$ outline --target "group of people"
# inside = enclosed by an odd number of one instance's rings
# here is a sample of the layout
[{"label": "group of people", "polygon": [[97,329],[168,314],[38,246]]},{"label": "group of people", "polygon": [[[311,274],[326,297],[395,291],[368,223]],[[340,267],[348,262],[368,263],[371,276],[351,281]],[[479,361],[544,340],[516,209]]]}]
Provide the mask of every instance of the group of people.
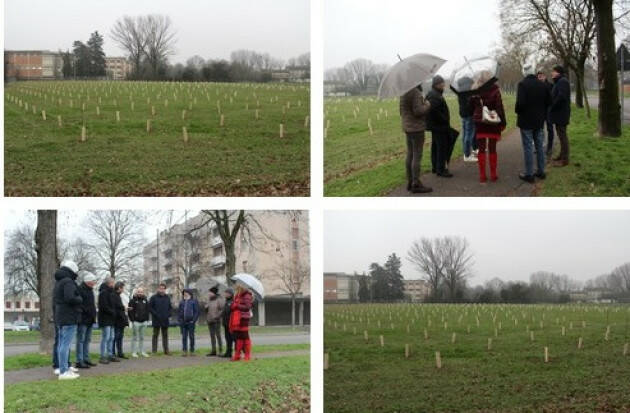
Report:
[{"label": "group of people", "polygon": [[[157,292],[148,299],[142,287],[137,287],[132,297],[125,305],[123,298],[125,284],[108,276],[99,287],[98,300],[95,299],[94,289],[97,283],[97,277],[88,271],[83,275],[81,284],[77,284],[79,270],[77,264],[72,261],[64,261],[54,275],[55,283],[53,294],[53,318],[55,326],[55,340],[53,352],[53,370],[60,380],[77,379],[79,370],[97,366],[90,358],[89,346],[96,321],[101,331],[100,354],[99,363],[106,364],[128,359],[123,350],[124,329],[130,325],[132,331],[131,358],[150,357],[144,350],[144,335],[150,321],[153,329],[152,340],[152,352],[157,353],[159,336],[162,335],[162,348],[165,355],[169,355],[168,331],[173,308],[164,283],[159,284]],[[245,361],[251,359],[251,341],[249,335],[249,326],[254,300],[252,292],[238,283],[235,290],[227,287],[221,296],[217,286],[210,288],[208,300],[204,307],[207,313],[207,323],[211,339],[211,350],[206,356],[221,356],[238,362],[243,352]],[[201,312],[199,303],[191,289],[184,289],[177,311],[177,321],[182,337],[182,356],[195,356],[195,328]],[[76,362],[73,366],[69,357],[72,340],[76,340]],[[223,354],[221,326],[224,330],[226,350]]]},{"label": "group of people", "polygon": [[[561,148],[559,155],[554,159],[554,166],[566,166],[569,162],[569,143],[567,128],[570,118],[570,86],[562,66],[555,66],[552,71],[553,83],[548,82],[544,73],[536,70],[535,65],[526,65],[524,69],[524,79],[519,83],[515,108],[517,124],[521,131],[525,169],[519,176],[525,182],[534,183],[536,178],[545,179],[546,158],[551,158],[554,144],[554,130],[559,139]],[[421,84],[400,97],[400,111],[402,128],[406,135],[407,147],[406,167],[407,190],[413,193],[432,193],[432,188],[423,185],[420,178],[421,172],[420,168],[426,131],[432,132],[431,153],[432,172],[442,178],[453,178],[449,166],[457,138],[461,134],[451,126],[450,111],[444,96],[446,81],[437,74],[432,80],[432,86],[425,98]],[[482,79],[481,86],[469,92],[457,92],[462,131],[463,158],[465,162],[477,162],[479,171],[479,181],[484,184],[498,181],[498,161],[497,144],[507,125],[507,121],[500,88],[495,77],[488,75],[486,79]],[[544,148],[544,137],[545,123],[547,127],[547,144]],[[537,171],[533,170],[534,153],[537,161]],[[468,78],[461,78],[460,82],[473,81]]]}]

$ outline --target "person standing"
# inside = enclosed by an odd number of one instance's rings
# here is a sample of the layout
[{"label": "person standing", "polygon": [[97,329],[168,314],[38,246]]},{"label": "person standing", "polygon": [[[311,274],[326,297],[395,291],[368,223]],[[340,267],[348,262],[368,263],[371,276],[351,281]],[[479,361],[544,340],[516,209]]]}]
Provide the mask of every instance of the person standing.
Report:
[{"label": "person standing", "polygon": [[421,168],[420,168],[425,137],[426,121],[426,117],[431,107],[428,101],[423,98],[421,85],[419,85],[400,97],[400,113],[403,131],[406,135],[407,151],[406,164],[407,186],[407,190],[413,193],[427,193],[432,191],[432,189],[424,186],[420,180]]},{"label": "person standing", "polygon": [[61,266],[54,274],[56,281],[53,292],[53,297],[55,316],[55,322],[59,329],[59,342],[57,347],[59,368],[60,369],[59,380],[70,380],[78,378],[79,374],[70,369],[69,363],[70,357],[70,348],[72,340],[76,335],[78,325],[81,318],[81,308],[83,301],[79,293],[77,285],[75,281],[78,276],[78,265],[72,261],[64,261]]},{"label": "person standing", "polygon": [[114,290],[115,290],[114,299],[115,310],[116,314],[114,330],[114,354],[121,359],[129,359],[124,353],[123,348],[124,333],[125,329],[128,325],[128,321],[126,308],[122,300],[122,295],[124,291],[125,284],[120,281],[115,283]]},{"label": "person standing", "polygon": [[[469,92],[457,92],[452,87],[452,91],[456,92],[458,99],[459,113],[462,125],[462,140],[463,158],[464,162],[477,162],[477,158],[476,154],[477,148],[477,143],[475,137],[475,124],[473,118],[473,108],[470,101],[471,93]],[[465,76],[458,80],[458,89],[461,90],[468,91],[474,82],[472,78]]]},{"label": "person standing", "polygon": [[441,177],[448,178],[454,177],[447,168],[448,157],[451,145],[451,141],[450,114],[448,106],[443,96],[445,88],[445,81],[441,76],[437,75],[433,78],[432,85],[432,90],[428,93],[426,98],[430,105],[430,111],[427,120],[427,129],[432,132],[432,145],[431,149],[432,171]]},{"label": "person standing", "polygon": [[114,328],[116,319],[116,310],[114,302],[114,289],[115,279],[112,277],[107,277],[101,285],[99,289],[98,304],[98,320],[101,331],[100,356],[100,364],[108,364],[111,362],[120,362],[114,355],[114,351],[113,346],[115,330]]},{"label": "person standing", "polygon": [[96,365],[90,361],[89,346],[91,341],[92,329],[96,319],[96,312],[95,299],[93,289],[96,284],[96,276],[88,272],[83,277],[83,281],[79,287],[78,290],[82,298],[81,315],[77,330],[76,347],[76,367],[86,369]]},{"label": "person standing", "polygon": [[229,327],[229,323],[231,312],[231,305],[233,301],[234,291],[232,288],[228,287],[224,292],[224,296],[225,302],[224,309],[222,317],[222,322],[224,330],[225,339],[226,345],[226,352],[220,357],[228,358],[232,358],[234,340],[230,331]]},{"label": "person standing", "polygon": [[[476,133],[476,138],[479,146],[478,161],[480,180],[481,184],[487,182],[486,168],[487,160],[489,160],[490,172],[490,179],[493,183],[498,180],[497,168],[498,162],[497,144],[501,137],[501,133],[506,129],[506,118],[499,85],[495,82],[485,84],[476,96],[471,97],[471,101],[474,106],[474,117]],[[484,107],[498,116],[498,122],[491,122],[483,117]]]},{"label": "person standing", "polygon": [[216,286],[209,289],[209,302],[205,305],[205,309],[207,312],[207,321],[211,342],[211,351],[206,356],[217,356],[217,341],[218,345],[219,353],[222,353],[222,349],[221,326],[221,322],[224,310],[225,302],[224,298],[218,294],[218,287]]},{"label": "person standing", "polygon": [[[524,157],[524,161],[525,171],[519,174],[519,178],[524,181],[530,183],[535,183],[535,177],[541,179],[545,179],[545,154],[543,146],[544,140],[544,125],[547,113],[547,109],[550,103],[551,97],[545,84],[539,81],[535,75],[535,67],[531,64],[526,64],[523,69],[524,79],[518,84],[515,111],[517,115],[517,126],[520,127]],[[533,167],[534,147],[535,147],[537,162],[537,171],[534,175]]]},{"label": "person standing", "polygon": [[149,310],[151,314],[153,331],[152,338],[152,352],[157,353],[158,338],[161,331],[162,337],[162,346],[165,355],[169,355],[168,340],[169,319],[172,311],[172,305],[170,299],[166,293],[166,284],[160,282],[157,293],[152,296],[149,301]]},{"label": "person standing", "polygon": [[251,311],[253,307],[253,295],[248,289],[237,283],[236,295],[231,305],[230,324],[230,331],[235,339],[236,343],[235,349],[232,361],[239,361],[241,357],[241,352],[245,351],[245,361],[251,360],[251,341],[249,335],[249,323],[251,316]]},{"label": "person standing", "polygon": [[[546,155],[547,159],[551,159],[553,151],[554,135],[554,131],[552,122],[551,122],[549,114],[550,110],[551,98],[550,102],[545,111],[545,119],[547,135]],[[544,83],[549,95],[551,96],[553,85],[552,83],[548,81],[546,74],[542,71],[538,71],[537,76],[538,80]]]},{"label": "person standing", "polygon": [[569,140],[567,133],[567,128],[570,122],[571,106],[571,97],[570,84],[565,75],[565,69],[561,66],[555,66],[552,71],[552,77],[554,81],[554,85],[552,90],[551,105],[549,115],[551,121],[555,128],[556,133],[560,142],[561,149],[560,153],[554,160],[554,166],[563,167],[569,165],[569,155],[570,153]]},{"label": "person standing", "polygon": [[[197,300],[194,299],[192,290],[188,289],[183,289],[183,300],[179,302],[178,316],[178,320],[182,337],[182,349],[184,357],[194,355],[195,347],[195,326],[199,316],[199,308]],[[190,351],[188,345],[188,341],[190,341]]]},{"label": "person standing", "polygon": [[149,315],[149,304],[143,289],[139,286],[129,303],[128,308],[128,313],[132,331],[132,341],[131,345],[132,357],[137,358],[139,354],[145,357],[150,357],[143,349],[144,334],[145,330],[148,325]]}]

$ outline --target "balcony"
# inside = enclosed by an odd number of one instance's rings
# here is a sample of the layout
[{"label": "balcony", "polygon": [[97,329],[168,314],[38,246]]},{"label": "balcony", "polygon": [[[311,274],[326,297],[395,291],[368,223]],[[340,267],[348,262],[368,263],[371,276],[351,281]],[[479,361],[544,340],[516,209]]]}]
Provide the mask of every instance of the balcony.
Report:
[{"label": "balcony", "polygon": [[220,236],[214,236],[216,237],[212,237],[210,241],[210,245],[211,247],[215,247],[221,245],[222,245],[223,242]]},{"label": "balcony", "polygon": [[219,255],[221,256],[216,256],[212,258],[211,257],[210,264],[213,267],[219,267],[224,266],[226,262],[226,258],[225,255]]}]

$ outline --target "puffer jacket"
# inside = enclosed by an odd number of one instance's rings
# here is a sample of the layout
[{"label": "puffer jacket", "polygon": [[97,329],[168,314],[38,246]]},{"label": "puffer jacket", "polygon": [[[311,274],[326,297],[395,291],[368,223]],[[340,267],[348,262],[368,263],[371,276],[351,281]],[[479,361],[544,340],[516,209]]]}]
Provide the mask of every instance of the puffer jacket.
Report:
[{"label": "puffer jacket", "polygon": [[209,300],[209,301],[206,305],[207,314],[206,318],[208,323],[213,323],[221,321],[225,306],[225,301],[223,297],[219,296],[215,296]]},{"label": "puffer jacket", "polygon": [[107,286],[107,284],[103,282],[99,288],[98,305],[98,321],[101,328],[106,326],[110,327],[115,325],[116,317],[116,309],[113,296],[118,294],[114,293],[114,288]]},{"label": "puffer jacket", "polygon": [[[473,117],[475,124],[477,138],[484,138],[499,139],[503,131],[506,127],[506,116],[500,90],[498,85],[495,83],[490,86],[481,90],[479,94],[471,97],[471,101],[474,106],[474,113]],[[495,110],[501,121],[499,124],[488,124],[482,122],[482,118],[483,106],[487,106],[490,111]]]},{"label": "puffer jacket", "polygon": [[403,131],[406,133],[411,133],[424,132],[426,129],[426,117],[431,107],[428,101],[422,96],[422,92],[416,87],[400,97],[400,113]]},{"label": "puffer jacket", "polygon": [[187,324],[196,324],[199,317],[199,308],[198,301],[195,299],[191,290],[186,289],[182,292],[188,292],[191,296],[189,300],[184,299],[179,303],[178,316],[178,321],[180,325]]},{"label": "puffer jacket", "polygon": [[251,292],[247,290],[245,290],[235,296],[231,306],[230,324],[229,326],[230,332],[240,331],[245,332],[249,330],[249,323],[251,316],[251,311],[253,307],[253,296]]},{"label": "puffer jacket", "polygon": [[128,313],[130,321],[135,322],[145,322],[149,320],[149,304],[146,296],[134,295],[129,304],[129,309]]},{"label": "puffer jacket", "polygon": [[78,287],[75,281],[78,275],[71,270],[65,267],[61,267],[55,272],[54,276],[56,281],[53,292],[53,310],[55,323],[60,326],[71,325],[78,325],[81,319],[83,300],[79,292]]}]

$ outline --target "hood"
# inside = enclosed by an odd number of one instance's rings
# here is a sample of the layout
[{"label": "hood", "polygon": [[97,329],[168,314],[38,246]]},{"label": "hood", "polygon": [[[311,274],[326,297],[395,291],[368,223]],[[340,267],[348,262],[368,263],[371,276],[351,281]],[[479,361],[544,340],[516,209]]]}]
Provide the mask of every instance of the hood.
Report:
[{"label": "hood", "polygon": [[61,267],[55,272],[54,276],[56,281],[59,281],[64,278],[69,278],[73,280],[77,280],[78,274],[74,273],[73,271],[66,267]]},{"label": "hood", "polygon": [[182,296],[183,298],[183,294],[187,292],[188,293],[190,294],[192,300],[193,297],[194,299],[194,294],[192,290],[190,289],[184,289],[182,292]]}]

